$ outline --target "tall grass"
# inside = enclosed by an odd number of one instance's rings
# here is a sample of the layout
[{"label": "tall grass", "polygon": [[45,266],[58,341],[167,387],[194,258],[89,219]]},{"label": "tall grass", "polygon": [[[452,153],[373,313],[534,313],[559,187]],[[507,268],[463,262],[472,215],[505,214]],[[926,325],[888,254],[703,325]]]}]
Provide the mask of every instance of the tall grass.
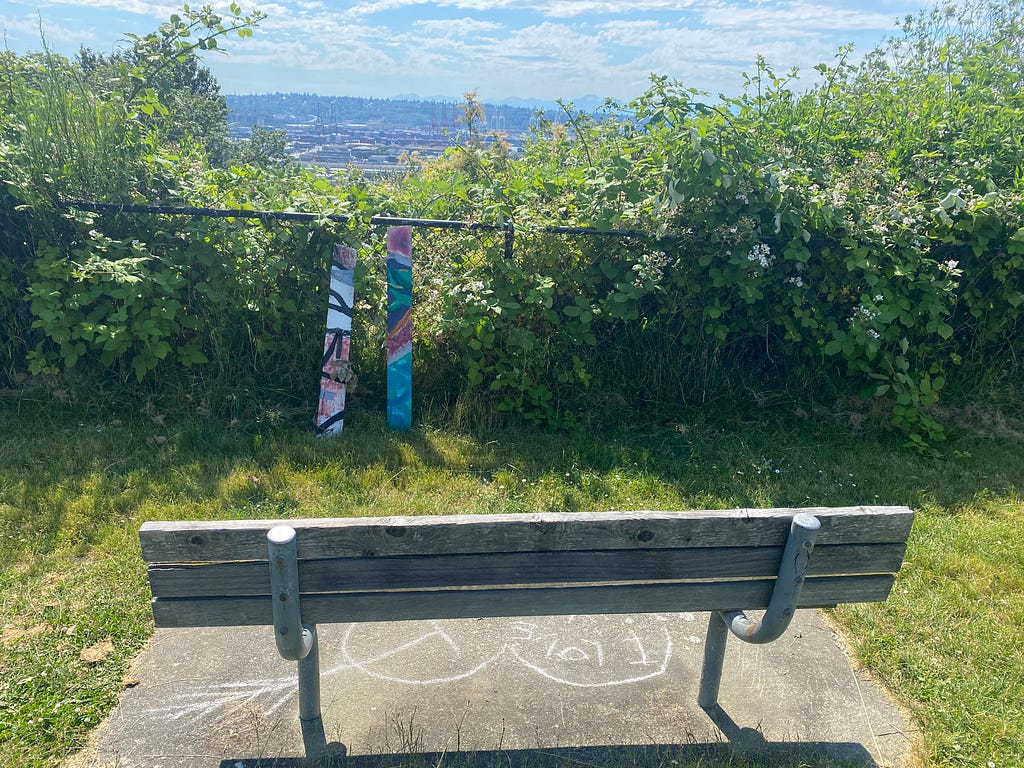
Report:
[{"label": "tall grass", "polygon": [[44,196],[86,196],[112,200],[130,199],[141,158],[152,148],[130,111],[116,94],[99,92],[83,78],[81,70],[57,54],[46,51],[23,57],[0,56],[0,87],[7,116],[7,130],[11,147],[17,147],[17,163],[31,189]]}]

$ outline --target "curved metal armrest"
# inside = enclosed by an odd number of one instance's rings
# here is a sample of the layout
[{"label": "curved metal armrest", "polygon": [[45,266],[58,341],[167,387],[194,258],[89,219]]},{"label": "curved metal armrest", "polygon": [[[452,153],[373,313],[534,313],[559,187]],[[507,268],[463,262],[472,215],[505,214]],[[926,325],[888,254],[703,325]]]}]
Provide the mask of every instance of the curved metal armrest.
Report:
[{"label": "curved metal armrest", "polygon": [[698,704],[707,710],[717,705],[718,696],[727,639],[729,631],[742,640],[752,643],[767,643],[779,638],[789,626],[798,603],[808,564],[821,522],[809,513],[799,513],[794,516],[771,598],[764,614],[759,621],[751,621],[742,610],[713,612],[710,617],[705,644],[703,665],[698,696]]},{"label": "curved metal armrest", "polygon": [[276,643],[281,656],[288,660],[301,660],[308,655],[315,642],[315,628],[302,625],[299,595],[296,532],[289,526],[277,526],[269,530],[267,535],[270,566],[271,590]]},{"label": "curved metal armrest", "polygon": [[807,513],[799,513],[794,516],[773,592],[768,606],[762,617],[756,621],[750,620],[742,610],[719,613],[733,635],[748,643],[761,644],[776,640],[785,632],[793,617],[804,581],[810,555],[813,549],[821,521]]}]

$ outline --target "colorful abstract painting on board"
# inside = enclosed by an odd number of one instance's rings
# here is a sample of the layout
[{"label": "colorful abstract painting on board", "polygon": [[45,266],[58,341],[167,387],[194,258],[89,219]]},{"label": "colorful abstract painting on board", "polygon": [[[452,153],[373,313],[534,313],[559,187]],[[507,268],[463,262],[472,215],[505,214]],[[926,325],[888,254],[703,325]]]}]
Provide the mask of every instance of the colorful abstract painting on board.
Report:
[{"label": "colorful abstract painting on board", "polygon": [[387,423],[389,428],[401,430],[410,429],[412,422],[412,319],[411,315],[412,291],[411,226],[391,227],[387,233],[387,276],[388,280],[387,345]]},{"label": "colorful abstract painting on board", "polygon": [[327,321],[321,372],[321,387],[316,422],[316,430],[318,435],[336,435],[342,433],[345,411],[346,387],[353,377],[349,359],[354,293],[354,271],[356,263],[356,252],[352,247],[335,244],[332,255]]}]

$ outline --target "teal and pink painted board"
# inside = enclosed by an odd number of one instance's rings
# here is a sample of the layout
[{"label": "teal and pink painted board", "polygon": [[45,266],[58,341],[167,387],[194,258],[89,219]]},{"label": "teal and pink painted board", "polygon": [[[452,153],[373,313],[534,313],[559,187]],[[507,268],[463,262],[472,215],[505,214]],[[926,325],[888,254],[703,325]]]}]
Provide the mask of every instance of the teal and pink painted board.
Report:
[{"label": "teal and pink painted board", "polygon": [[411,226],[400,226],[387,229],[387,277],[388,281],[387,328],[387,424],[390,429],[407,430],[412,426],[412,279]]}]

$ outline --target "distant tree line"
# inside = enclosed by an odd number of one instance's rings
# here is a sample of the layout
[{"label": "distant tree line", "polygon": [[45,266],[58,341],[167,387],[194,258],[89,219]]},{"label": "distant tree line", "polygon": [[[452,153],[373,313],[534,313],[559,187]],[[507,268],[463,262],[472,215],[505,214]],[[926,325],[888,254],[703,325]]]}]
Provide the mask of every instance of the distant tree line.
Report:
[{"label": "distant tree line", "polygon": [[[453,101],[328,96],[306,93],[266,93],[243,95],[231,94],[226,97],[231,121],[241,126],[267,125],[284,119],[324,126],[350,122],[361,123],[380,122],[396,126],[405,126],[423,129],[453,129],[458,127],[460,115],[459,102]],[[524,132],[536,124],[537,110],[521,107],[496,104],[484,104],[485,122],[492,130]]]}]

